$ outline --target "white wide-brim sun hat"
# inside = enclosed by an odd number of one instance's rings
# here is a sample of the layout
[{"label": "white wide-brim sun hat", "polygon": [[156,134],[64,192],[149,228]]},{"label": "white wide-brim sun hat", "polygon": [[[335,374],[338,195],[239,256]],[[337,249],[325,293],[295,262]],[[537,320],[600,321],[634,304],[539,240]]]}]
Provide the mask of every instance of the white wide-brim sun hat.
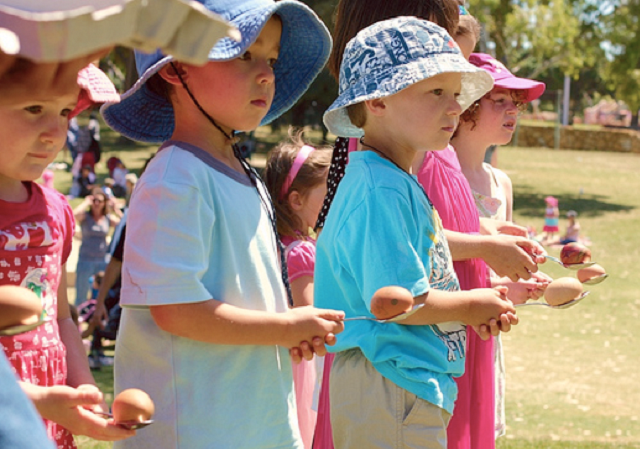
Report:
[{"label": "white wide-brim sun hat", "polygon": [[352,124],[347,113],[346,107],[369,100],[390,96],[416,83],[443,73],[460,73],[462,77],[462,88],[457,100],[464,111],[474,102],[493,88],[493,79],[489,73],[469,63],[464,57],[452,37],[441,27],[433,23],[413,17],[398,17],[376,23],[360,31],[347,45],[344,52],[339,77],[339,96],[324,114],[324,123],[330,132],[340,137],[362,137],[364,133],[362,129]]}]

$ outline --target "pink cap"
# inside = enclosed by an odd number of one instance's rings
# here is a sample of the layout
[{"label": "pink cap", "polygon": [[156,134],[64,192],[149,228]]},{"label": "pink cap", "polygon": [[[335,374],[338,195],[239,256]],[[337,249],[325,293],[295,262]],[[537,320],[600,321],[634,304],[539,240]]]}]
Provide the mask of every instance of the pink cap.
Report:
[{"label": "pink cap", "polygon": [[309,156],[316,148],[306,145],[304,145],[299,151],[293,163],[292,167],[287,176],[281,190],[279,197],[280,200],[284,199],[300,169]]},{"label": "pink cap", "polygon": [[469,62],[474,65],[487,71],[494,78],[494,88],[501,88],[517,90],[521,90],[525,92],[525,96],[524,101],[529,102],[538,98],[544,93],[546,87],[543,82],[517,77],[510,72],[502,63],[494,58],[490,55],[483,53],[472,53],[469,58]]},{"label": "pink cap", "polygon": [[73,111],[69,114],[69,118],[76,116],[86,109],[96,104],[106,103],[104,102],[116,103],[120,101],[120,97],[114,85],[105,73],[93,64],[90,64],[81,70],[78,74],[77,80],[81,90],[79,94],[77,104]]},{"label": "pink cap", "polygon": [[558,205],[558,199],[552,196],[547,196],[545,199],[545,201],[553,207],[557,207]]}]

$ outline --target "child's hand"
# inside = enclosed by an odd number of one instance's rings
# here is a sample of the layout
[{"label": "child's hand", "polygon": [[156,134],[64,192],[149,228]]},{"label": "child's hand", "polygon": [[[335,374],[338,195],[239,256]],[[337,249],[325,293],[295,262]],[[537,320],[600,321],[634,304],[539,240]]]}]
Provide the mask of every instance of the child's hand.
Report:
[{"label": "child's hand", "polygon": [[505,276],[510,278],[514,282],[521,278],[524,279],[531,279],[531,273],[537,272],[537,263],[542,263],[546,260],[542,255],[546,253],[543,248],[537,243],[524,237],[519,237],[504,235],[490,236],[490,246],[483,258],[490,268],[492,268],[500,277]]},{"label": "child's hand", "polygon": [[[312,354],[308,359],[312,357],[313,351],[323,356],[326,351],[324,343],[332,344],[335,335],[343,331],[344,327],[343,321],[344,317],[344,312],[324,309],[319,309],[309,306],[292,308],[287,313],[289,321],[282,345],[289,348],[300,348],[302,356]],[[304,348],[299,347],[305,342]],[[308,342],[313,342],[310,346]]]},{"label": "child's hand", "polygon": [[492,335],[498,332],[504,323],[505,327],[512,324],[511,317],[508,313],[515,315],[515,309],[512,303],[507,298],[508,287],[500,286],[492,289],[488,288],[471,290],[473,297],[469,307],[467,317],[463,320],[465,324],[479,328],[482,325],[488,325]]},{"label": "child's hand", "polygon": [[319,337],[314,337],[312,344],[306,341],[302,342],[299,347],[291,348],[289,352],[294,363],[299,364],[303,359],[307,360],[311,360],[315,354],[319,356],[323,356],[327,354],[326,345],[334,345],[336,341],[336,338],[334,334],[330,333],[323,339]]},{"label": "child's hand", "polygon": [[104,407],[102,394],[97,387],[90,385],[82,385],[77,388],[66,386],[40,387],[33,385],[22,384],[26,393],[33,401],[42,416],[59,424],[66,428],[75,435],[84,435],[102,441],[118,441],[135,435],[135,431],[122,429],[111,420],[107,420],[90,411],[95,408],[97,410]]},{"label": "child's hand", "polygon": [[508,292],[507,296],[509,300],[515,304],[521,304],[526,302],[531,299],[536,300],[542,296],[547,286],[552,280],[549,276],[539,271],[532,274],[531,279],[527,280],[520,279],[519,281],[513,282],[507,278],[503,278],[494,283],[494,286],[501,285],[508,287]]}]

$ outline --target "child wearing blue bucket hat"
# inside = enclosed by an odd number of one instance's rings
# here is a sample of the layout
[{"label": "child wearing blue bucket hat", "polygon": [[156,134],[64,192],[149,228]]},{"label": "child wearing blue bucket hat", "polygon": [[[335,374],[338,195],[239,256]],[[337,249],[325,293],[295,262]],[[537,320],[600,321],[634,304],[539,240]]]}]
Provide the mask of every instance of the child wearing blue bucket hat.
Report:
[{"label": "child wearing blue bucket hat", "polygon": [[302,448],[297,422],[289,349],[310,359],[314,350],[321,355],[342,329],[343,312],[307,308],[287,309],[287,277],[278,264],[280,245],[275,228],[275,213],[262,181],[241,156],[234,137],[235,130],[251,130],[278,117],[297,101],[327,61],[331,43],[326,27],[310,9],[298,1],[249,0],[206,0],[203,6],[234,24],[243,36],[239,42],[224,38],[210,50],[209,63],[201,67],[182,63],[160,53],[135,55],[141,79],[121,98],[122,104],[107,105],[101,110],[108,124],[129,138],[149,142],[164,142],[138,183],[131,199],[123,268],[121,302],[123,310],[115,361],[115,393],[130,388],[144,389],[155,402],[154,423],[117,448]]},{"label": "child wearing blue bucket hat", "polygon": [[364,28],[347,44],[340,69],[339,96],[325,114],[324,122],[333,134],[359,138],[364,151],[353,152],[318,240],[314,296],[316,305],[345,311],[347,317],[372,317],[372,297],[381,287],[398,286],[410,291],[418,310],[403,321],[392,323],[369,320],[350,320],[329,351],[336,353],[329,382],[334,448],[372,447],[381,448],[446,448],[446,430],[457,394],[454,377],[463,374],[466,348],[466,325],[487,327],[494,335],[517,323],[513,306],[506,298],[506,288],[460,291],[440,219],[421,186],[409,171],[417,150],[440,150],[446,148],[462,111],[492,88],[492,78],[467,62],[451,37],[438,25],[412,17],[398,17]]}]

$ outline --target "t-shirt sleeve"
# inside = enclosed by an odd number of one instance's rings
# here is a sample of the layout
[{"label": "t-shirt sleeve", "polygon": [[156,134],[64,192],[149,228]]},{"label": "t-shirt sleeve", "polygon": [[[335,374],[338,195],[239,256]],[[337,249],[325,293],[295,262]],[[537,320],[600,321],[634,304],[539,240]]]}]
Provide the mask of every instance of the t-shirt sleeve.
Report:
[{"label": "t-shirt sleeve", "polygon": [[310,242],[300,241],[290,249],[287,255],[287,266],[290,281],[293,281],[303,276],[313,276],[314,271],[316,250],[314,245]]},{"label": "t-shirt sleeve", "polygon": [[64,265],[67,261],[72,251],[73,237],[75,230],[75,220],[72,208],[71,207],[66,199],[60,195],[61,199],[60,199],[62,206],[63,234],[64,241],[63,245],[62,258],[61,264]]},{"label": "t-shirt sleeve", "polygon": [[379,288],[391,285],[401,286],[409,290],[415,298],[429,290],[429,274],[432,268],[425,265],[424,260],[431,262],[425,255],[430,249],[432,241],[428,236],[419,237],[418,232],[424,229],[417,224],[413,208],[425,206],[414,205],[397,190],[390,188],[375,188],[344,222],[344,226],[339,230],[336,242],[340,262],[347,273],[352,275],[354,281],[370,309],[370,299]]},{"label": "t-shirt sleeve", "polygon": [[205,288],[201,280],[209,265],[209,251],[214,250],[211,246],[212,229],[216,222],[215,212],[205,203],[196,185],[157,181],[145,183],[137,188],[130,208],[127,224],[127,234],[124,252],[126,256],[123,267],[123,293],[121,299],[123,305],[138,306],[201,302],[211,299],[212,295]]},{"label": "t-shirt sleeve", "polygon": [[118,241],[114,249],[111,257],[117,260],[122,261],[124,260],[123,252],[124,254],[124,245],[126,238],[126,224],[122,227]]}]

